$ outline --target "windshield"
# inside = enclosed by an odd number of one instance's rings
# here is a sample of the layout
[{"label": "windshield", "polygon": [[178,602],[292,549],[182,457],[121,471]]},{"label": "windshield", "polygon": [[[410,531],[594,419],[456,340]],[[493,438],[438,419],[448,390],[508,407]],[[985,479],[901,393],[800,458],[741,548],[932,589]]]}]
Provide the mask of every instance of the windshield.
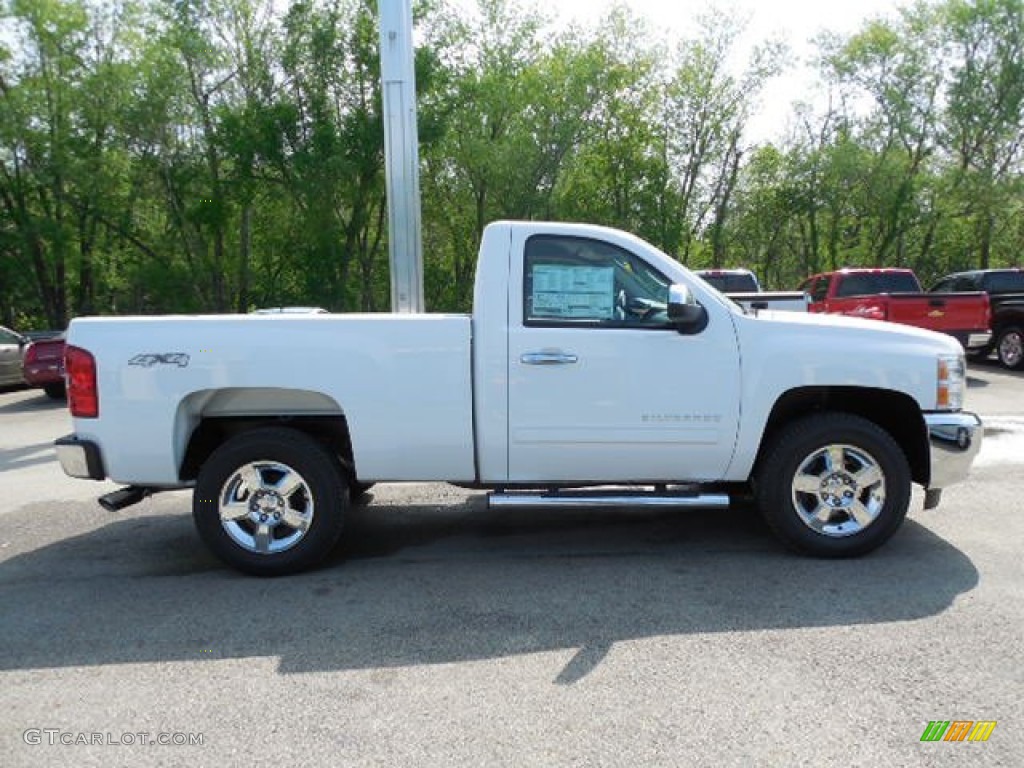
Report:
[{"label": "windshield", "polygon": [[879,272],[875,273],[858,273],[845,275],[836,292],[837,297],[857,296],[879,294],[920,293],[921,289],[916,279],[912,273],[902,272]]}]

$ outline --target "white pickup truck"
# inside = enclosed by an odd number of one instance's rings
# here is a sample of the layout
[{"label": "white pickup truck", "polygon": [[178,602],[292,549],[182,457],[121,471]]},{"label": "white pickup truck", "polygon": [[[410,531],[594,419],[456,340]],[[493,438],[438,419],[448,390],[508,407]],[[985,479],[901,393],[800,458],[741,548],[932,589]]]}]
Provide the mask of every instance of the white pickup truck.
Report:
[{"label": "white pickup truck", "polygon": [[736,268],[732,269],[698,269],[694,273],[748,311],[769,310],[780,310],[808,312],[811,303],[809,294],[802,291],[781,291],[769,292],[763,291],[755,274],[747,269]]},{"label": "white pickup truck", "polygon": [[193,511],[199,535],[221,560],[246,572],[268,576],[298,571],[316,565],[340,539],[350,499],[377,481],[444,481],[489,490],[491,506],[728,506],[731,497],[750,494],[785,545],[814,556],[837,557],[865,554],[891,537],[906,516],[913,482],[925,488],[924,507],[936,506],[943,488],[964,479],[983,439],[980,419],[961,410],[966,383],[962,351],[954,339],[930,331],[845,317],[764,311],[750,315],[656,248],[621,231],[579,224],[497,222],[487,227],[481,242],[472,315],[291,315],[75,319],[70,326],[66,359],[74,434],[56,441],[59,460],[68,475],[129,484],[100,500],[107,509],[120,509],[158,490],[194,486]]}]

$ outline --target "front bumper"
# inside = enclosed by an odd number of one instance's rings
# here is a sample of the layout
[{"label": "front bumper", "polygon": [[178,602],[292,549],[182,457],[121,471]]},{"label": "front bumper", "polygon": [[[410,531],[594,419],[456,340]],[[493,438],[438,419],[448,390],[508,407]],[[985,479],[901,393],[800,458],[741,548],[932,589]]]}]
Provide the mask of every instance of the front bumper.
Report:
[{"label": "front bumper", "polygon": [[98,480],[104,480],[106,476],[99,447],[94,442],[78,439],[74,434],[59,438],[55,442],[55,447],[58,459],[64,472],[71,477]]},{"label": "front bumper", "polygon": [[983,426],[979,417],[972,413],[961,412],[959,413],[931,413],[924,416],[929,439],[931,474],[930,472],[929,490],[940,490],[954,484],[964,481],[967,477],[971,464],[979,451],[983,440]]},{"label": "front bumper", "polygon": [[965,351],[978,351],[990,347],[992,340],[992,334],[991,330],[986,330],[982,331],[952,331],[948,333],[958,340]]}]

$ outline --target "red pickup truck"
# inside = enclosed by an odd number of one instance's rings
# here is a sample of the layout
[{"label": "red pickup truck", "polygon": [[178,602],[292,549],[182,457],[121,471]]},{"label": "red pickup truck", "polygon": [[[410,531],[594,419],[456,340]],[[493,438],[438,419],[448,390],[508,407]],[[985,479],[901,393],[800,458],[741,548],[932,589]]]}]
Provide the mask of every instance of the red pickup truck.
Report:
[{"label": "red pickup truck", "polygon": [[985,348],[991,341],[991,316],[988,296],[984,292],[958,293],[925,293],[912,270],[899,268],[846,268],[838,271],[818,274],[807,278],[799,288],[811,296],[809,311],[841,314],[895,322],[945,333],[957,338],[967,351]]}]

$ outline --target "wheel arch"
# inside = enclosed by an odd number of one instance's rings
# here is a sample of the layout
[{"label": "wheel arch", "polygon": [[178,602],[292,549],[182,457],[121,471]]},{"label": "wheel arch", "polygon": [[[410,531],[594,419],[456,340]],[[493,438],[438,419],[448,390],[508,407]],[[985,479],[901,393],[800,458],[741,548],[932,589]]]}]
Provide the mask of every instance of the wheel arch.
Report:
[{"label": "wheel arch", "polygon": [[1000,332],[1008,326],[1024,326],[1024,304],[1016,304],[1002,308],[993,313],[992,323],[993,343]]},{"label": "wheel arch", "polygon": [[913,481],[927,488],[930,478],[930,459],[926,426],[919,406],[913,398],[901,392],[879,388],[835,386],[800,387],[787,391],[775,402],[766,424],[751,475],[755,476],[776,436],[785,426],[797,419],[816,412],[842,412],[857,415],[872,422],[890,434],[906,455]]},{"label": "wheel arch", "polygon": [[[1024,312],[1013,316],[1004,316],[998,324],[993,323],[993,347],[1000,362],[1003,366],[1013,370],[1020,370],[1024,365],[1024,360],[1020,356],[1020,348],[1019,344],[1021,336],[1024,335]],[[1018,343],[1010,346],[1010,359],[1006,358],[1007,351],[1004,347],[1004,343],[1012,330],[1018,337]]]},{"label": "wheel arch", "polygon": [[333,398],[317,391],[274,388],[226,388],[196,391],[188,396],[179,404],[175,419],[175,437],[177,464],[180,480],[187,482],[195,481],[202,465],[219,446],[236,435],[259,428],[273,426],[290,428],[308,435],[329,449],[352,479],[356,477],[353,445],[345,412]]}]

